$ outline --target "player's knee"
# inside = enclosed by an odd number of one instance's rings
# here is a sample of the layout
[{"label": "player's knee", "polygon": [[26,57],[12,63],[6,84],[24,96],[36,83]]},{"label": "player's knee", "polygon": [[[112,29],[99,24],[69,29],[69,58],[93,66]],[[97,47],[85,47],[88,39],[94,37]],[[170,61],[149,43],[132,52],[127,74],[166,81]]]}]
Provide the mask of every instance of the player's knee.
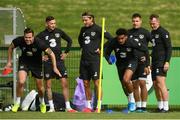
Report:
[{"label": "player's knee", "polygon": [[89,81],[84,81],[84,86],[85,88],[89,88],[90,86],[90,85]]},{"label": "player's knee", "polygon": [[20,81],[18,81],[18,87],[21,87],[19,88],[24,87],[24,82]]},{"label": "player's knee", "polygon": [[41,86],[39,88],[38,86],[38,91],[42,93],[44,92],[44,88],[45,87]]},{"label": "player's knee", "polygon": [[123,77],[123,81],[125,84],[129,84],[130,83],[130,79],[127,77]]}]

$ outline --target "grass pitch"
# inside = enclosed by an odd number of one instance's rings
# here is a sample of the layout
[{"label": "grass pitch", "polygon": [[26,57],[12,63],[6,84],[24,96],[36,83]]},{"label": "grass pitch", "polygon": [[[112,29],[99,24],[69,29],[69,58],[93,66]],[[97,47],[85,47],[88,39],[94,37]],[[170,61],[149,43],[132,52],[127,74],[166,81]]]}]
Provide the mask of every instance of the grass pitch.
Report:
[{"label": "grass pitch", "polygon": [[128,113],[126,114],[119,111],[115,111],[117,112],[108,113],[104,112],[98,113],[81,113],[83,112],[73,113],[60,112],[46,113],[45,114],[38,112],[19,112],[15,113],[9,112],[0,112],[0,119],[180,119],[180,111],[176,111],[165,113],[157,113],[153,112],[141,113]]}]

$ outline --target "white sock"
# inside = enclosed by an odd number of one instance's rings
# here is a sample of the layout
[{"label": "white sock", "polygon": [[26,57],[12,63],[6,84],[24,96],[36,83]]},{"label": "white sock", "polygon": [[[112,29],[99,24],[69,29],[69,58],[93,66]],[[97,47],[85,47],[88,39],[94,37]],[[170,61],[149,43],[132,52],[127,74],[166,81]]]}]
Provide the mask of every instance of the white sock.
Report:
[{"label": "white sock", "polygon": [[146,101],[142,101],[142,103],[141,103],[143,108],[146,108],[147,104],[147,102]]},{"label": "white sock", "polygon": [[68,101],[65,102],[66,106],[66,109],[72,109],[70,105],[70,102]]},{"label": "white sock", "polygon": [[169,106],[168,101],[163,101],[163,109],[167,111],[169,110]]},{"label": "white sock", "polygon": [[50,109],[54,109],[54,107],[53,100],[49,100],[49,103]]},{"label": "white sock", "polygon": [[129,92],[128,98],[129,102],[135,103],[135,101],[133,93],[134,92],[130,93]]},{"label": "white sock", "polygon": [[[100,110],[101,108],[102,100],[100,100]],[[96,108],[98,109],[98,103]]]},{"label": "white sock", "polygon": [[159,109],[163,109],[163,101],[158,101],[158,107]]},{"label": "white sock", "polygon": [[91,105],[91,100],[87,100],[86,103],[86,107],[91,109],[92,108]]},{"label": "white sock", "polygon": [[136,104],[136,108],[141,108],[142,106],[141,105],[141,101],[137,101]]},{"label": "white sock", "polygon": [[20,104],[21,97],[17,97],[16,100],[16,104]]},{"label": "white sock", "polygon": [[39,100],[41,104],[45,104],[44,99],[44,97],[39,97]]}]

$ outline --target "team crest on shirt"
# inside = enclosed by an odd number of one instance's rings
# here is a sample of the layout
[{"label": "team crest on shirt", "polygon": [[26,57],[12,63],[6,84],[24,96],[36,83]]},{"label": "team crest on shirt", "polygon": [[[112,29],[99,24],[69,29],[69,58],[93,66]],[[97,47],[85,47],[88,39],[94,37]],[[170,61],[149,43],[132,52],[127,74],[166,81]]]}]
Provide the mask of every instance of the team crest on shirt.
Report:
[{"label": "team crest on shirt", "polygon": [[159,34],[157,34],[156,33],[155,38],[159,38]]},{"label": "team crest on shirt", "polygon": [[37,48],[32,48],[32,52],[36,52],[37,50]]},{"label": "team crest on shirt", "polygon": [[132,35],[128,36],[131,38],[134,36]]},{"label": "team crest on shirt", "polygon": [[49,36],[45,36],[45,40],[48,40]]},{"label": "team crest on shirt", "polygon": [[60,36],[60,34],[59,33],[55,33],[56,38],[59,38]]},{"label": "team crest on shirt", "polygon": [[91,32],[91,36],[95,36],[96,34],[96,32]]},{"label": "team crest on shirt", "polygon": [[143,39],[144,37],[143,33],[142,35],[141,33],[139,36],[140,39]]}]

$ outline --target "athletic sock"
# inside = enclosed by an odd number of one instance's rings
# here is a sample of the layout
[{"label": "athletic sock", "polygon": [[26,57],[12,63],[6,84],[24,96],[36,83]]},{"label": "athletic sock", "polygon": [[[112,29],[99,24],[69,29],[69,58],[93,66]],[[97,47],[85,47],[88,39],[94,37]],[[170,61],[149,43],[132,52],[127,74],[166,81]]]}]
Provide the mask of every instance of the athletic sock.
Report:
[{"label": "athletic sock", "polygon": [[142,105],[143,108],[146,108],[147,104],[147,102],[146,101],[142,101],[141,105]]},{"label": "athletic sock", "polygon": [[160,110],[163,109],[163,101],[158,101],[158,107]]},{"label": "athletic sock", "polygon": [[20,104],[21,97],[17,97],[16,100],[16,104]]},{"label": "athletic sock", "polygon": [[136,108],[141,108],[142,107],[141,102],[142,101],[137,101],[136,104]]},{"label": "athletic sock", "polygon": [[50,109],[54,109],[54,107],[53,100],[49,100],[49,103]]},{"label": "athletic sock", "polygon": [[66,109],[72,109],[70,105],[70,102],[68,101],[65,102],[66,106]]},{"label": "athletic sock", "polygon": [[134,92],[130,93],[129,92],[128,98],[129,102],[135,103],[135,101],[133,93]]},{"label": "athletic sock", "polygon": [[39,97],[39,100],[41,104],[45,104],[44,99],[44,97]]},{"label": "athletic sock", "polygon": [[92,109],[91,104],[91,100],[87,100],[86,103],[86,107]]},{"label": "athletic sock", "polygon": [[163,109],[167,111],[169,110],[169,106],[168,101],[163,101]]}]

